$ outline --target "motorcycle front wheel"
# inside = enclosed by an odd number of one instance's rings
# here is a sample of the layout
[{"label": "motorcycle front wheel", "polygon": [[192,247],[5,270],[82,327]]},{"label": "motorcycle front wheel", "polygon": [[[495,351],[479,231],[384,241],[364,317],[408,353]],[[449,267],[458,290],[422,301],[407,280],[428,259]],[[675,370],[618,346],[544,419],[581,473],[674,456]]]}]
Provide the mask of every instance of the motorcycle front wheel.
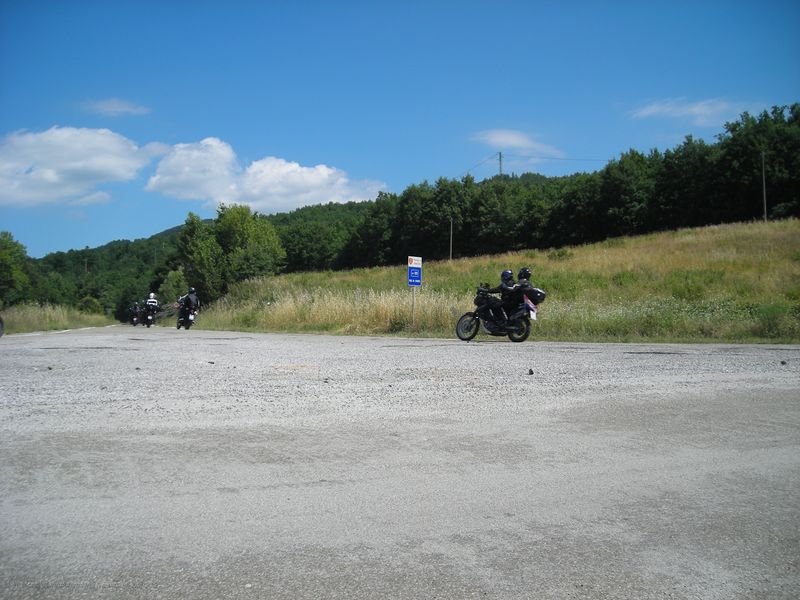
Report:
[{"label": "motorcycle front wheel", "polygon": [[508,324],[508,338],[513,342],[524,342],[529,337],[531,330],[531,325],[529,319],[517,319]]},{"label": "motorcycle front wheel", "polygon": [[456,336],[463,341],[471,341],[477,334],[480,327],[480,318],[473,312],[468,312],[460,317],[456,325]]}]

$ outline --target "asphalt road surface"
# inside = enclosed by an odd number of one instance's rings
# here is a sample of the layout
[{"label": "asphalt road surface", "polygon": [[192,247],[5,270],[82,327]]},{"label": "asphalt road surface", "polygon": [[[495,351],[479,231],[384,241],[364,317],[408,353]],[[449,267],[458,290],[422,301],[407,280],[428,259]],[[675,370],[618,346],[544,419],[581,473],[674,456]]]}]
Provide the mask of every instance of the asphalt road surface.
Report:
[{"label": "asphalt road surface", "polygon": [[0,598],[76,598],[297,599],[305,598],[794,599],[800,596],[800,346],[670,345],[606,345],[527,342],[519,344],[479,337],[477,341],[255,334],[120,326],[68,332],[4,336],[0,341]]}]

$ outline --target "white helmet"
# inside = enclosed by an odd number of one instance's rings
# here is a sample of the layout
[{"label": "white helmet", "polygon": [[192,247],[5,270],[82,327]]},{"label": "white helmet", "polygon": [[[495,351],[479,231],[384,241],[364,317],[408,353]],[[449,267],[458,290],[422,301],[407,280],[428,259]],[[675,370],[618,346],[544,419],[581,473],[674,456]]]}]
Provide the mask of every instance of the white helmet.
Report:
[{"label": "white helmet", "polygon": [[149,295],[150,300],[155,298],[155,294],[151,292]]}]

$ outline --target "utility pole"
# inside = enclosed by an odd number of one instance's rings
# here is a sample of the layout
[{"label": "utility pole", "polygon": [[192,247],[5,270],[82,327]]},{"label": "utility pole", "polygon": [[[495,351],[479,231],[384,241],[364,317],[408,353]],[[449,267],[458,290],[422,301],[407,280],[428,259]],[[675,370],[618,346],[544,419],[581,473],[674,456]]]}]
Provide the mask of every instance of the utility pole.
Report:
[{"label": "utility pole", "polygon": [[766,191],[765,168],[765,154],[764,150],[761,151],[762,173],[762,180],[763,202],[763,217],[765,222],[767,222],[767,208]]},{"label": "utility pole", "polygon": [[503,176],[502,175],[503,173],[502,164],[502,152],[498,152],[499,166],[499,175]]},{"label": "utility pole", "polygon": [[453,253],[453,218],[454,217],[450,216],[450,240],[449,257],[450,261],[452,261]]}]

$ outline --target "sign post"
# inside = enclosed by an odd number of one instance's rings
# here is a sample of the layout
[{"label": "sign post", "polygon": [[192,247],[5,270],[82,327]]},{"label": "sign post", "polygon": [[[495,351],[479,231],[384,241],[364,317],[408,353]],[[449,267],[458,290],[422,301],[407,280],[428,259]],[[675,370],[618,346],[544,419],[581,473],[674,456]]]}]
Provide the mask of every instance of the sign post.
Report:
[{"label": "sign post", "polygon": [[422,278],[422,257],[412,256],[408,256],[408,286],[411,287],[412,293],[412,328],[415,328],[415,292],[416,288],[421,286]]}]

